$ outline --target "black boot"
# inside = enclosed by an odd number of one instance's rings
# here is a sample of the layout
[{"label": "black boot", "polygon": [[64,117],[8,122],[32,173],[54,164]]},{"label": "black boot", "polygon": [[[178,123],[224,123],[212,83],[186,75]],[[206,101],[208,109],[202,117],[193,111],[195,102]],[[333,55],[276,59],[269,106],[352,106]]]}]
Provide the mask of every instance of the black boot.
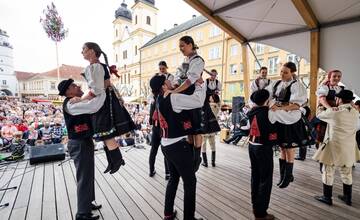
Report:
[{"label": "black boot", "polygon": [[284,159],[279,158],[279,166],[280,174],[279,183],[278,181],[277,186],[279,186],[283,180],[284,179],[285,167],[286,160],[282,160]]},{"label": "black boot", "polygon": [[297,157],[295,157],[295,160],[299,160],[304,161],[306,158],[307,148],[306,146],[302,146],[300,147],[299,148],[299,152]]},{"label": "black boot", "polygon": [[343,184],[343,195],[339,195],[338,198],[345,202],[347,205],[351,206],[352,204],[352,185]]},{"label": "black boot", "polygon": [[108,151],[112,162],[112,167],[110,173],[111,174],[117,172],[122,165],[125,165],[125,161],[123,160],[122,155],[119,148],[117,148],[113,150]]},{"label": "black boot", "polygon": [[212,167],[215,167],[216,166],[215,161],[216,155],[216,151],[212,151],[212,156],[211,157],[212,163]]},{"label": "black boot", "polygon": [[332,186],[324,184],[323,185],[323,196],[315,196],[314,198],[319,201],[328,205],[332,205]]},{"label": "black boot", "polygon": [[203,152],[202,155],[202,166],[207,167],[208,167],[207,156],[206,152]]},{"label": "black boot", "polygon": [[292,182],[294,178],[293,177],[293,163],[290,163],[286,162],[285,165],[285,171],[283,181],[280,183],[279,188],[286,188],[290,183],[291,182]]},{"label": "black boot", "polygon": [[322,169],[323,167],[323,163],[319,163],[320,173],[322,174],[323,173]]},{"label": "black boot", "polygon": [[200,155],[201,151],[201,147],[194,147],[194,168],[195,172],[197,172],[201,163],[201,157]]},{"label": "black boot", "polygon": [[103,173],[106,173],[110,171],[112,166],[111,158],[109,154],[109,150],[106,145],[104,145],[104,149],[106,157],[108,162],[108,166],[107,167]]}]

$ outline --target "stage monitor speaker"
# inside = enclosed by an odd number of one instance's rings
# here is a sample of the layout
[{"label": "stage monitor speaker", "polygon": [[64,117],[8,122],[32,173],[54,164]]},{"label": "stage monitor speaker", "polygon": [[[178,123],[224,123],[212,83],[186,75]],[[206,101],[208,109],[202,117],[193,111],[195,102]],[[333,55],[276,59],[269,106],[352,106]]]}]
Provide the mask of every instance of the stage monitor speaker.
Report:
[{"label": "stage monitor speaker", "polygon": [[245,102],[244,97],[240,96],[235,96],[237,97],[233,97],[232,102],[232,123],[234,124],[240,121],[239,114],[238,114],[243,107],[245,106]]},{"label": "stage monitor speaker", "polygon": [[33,164],[39,163],[52,161],[63,160],[65,159],[65,152],[64,145],[62,144],[50,144],[48,145],[44,145],[32,146],[30,149],[30,153],[29,157],[31,166]]}]

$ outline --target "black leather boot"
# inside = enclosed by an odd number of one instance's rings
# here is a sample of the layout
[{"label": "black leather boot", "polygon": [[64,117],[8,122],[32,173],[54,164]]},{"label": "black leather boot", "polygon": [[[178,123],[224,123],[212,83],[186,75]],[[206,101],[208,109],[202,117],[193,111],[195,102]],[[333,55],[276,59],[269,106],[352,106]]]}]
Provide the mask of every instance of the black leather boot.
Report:
[{"label": "black leather boot", "polygon": [[207,167],[208,167],[207,156],[206,152],[203,152],[202,155],[202,166]]},{"label": "black leather boot", "polygon": [[110,173],[111,174],[117,172],[122,165],[125,165],[125,161],[123,160],[122,155],[119,148],[117,148],[113,150],[108,151],[112,162],[112,167]]},{"label": "black leather boot", "polygon": [[284,160],[280,158],[279,159],[279,166],[280,174],[279,183],[278,181],[277,186],[279,186],[283,180],[284,178],[285,166],[286,160]]},{"label": "black leather boot", "polygon": [[319,201],[328,205],[332,205],[332,186],[324,184],[323,185],[323,196],[315,196],[314,198]]},{"label": "black leather boot", "polygon": [[338,198],[345,202],[347,205],[351,206],[352,204],[352,185],[343,184],[343,195],[339,195]]},{"label": "black leather boot", "polygon": [[110,171],[112,166],[111,158],[109,154],[109,150],[106,145],[104,145],[104,149],[106,157],[108,162],[108,166],[107,167],[103,173],[106,173]]},{"label": "black leather boot", "polygon": [[299,160],[304,161],[306,158],[307,148],[306,146],[302,146],[300,147],[299,148],[299,152],[297,157],[295,157],[295,160]]},{"label": "black leather boot", "polygon": [[212,156],[211,157],[212,163],[212,167],[215,167],[216,166],[215,161],[216,155],[216,151],[212,151]]},{"label": "black leather boot", "polygon": [[280,183],[279,188],[286,188],[290,183],[291,182],[292,182],[294,178],[293,177],[293,163],[290,163],[286,162],[285,165],[285,172],[284,177],[282,182]]}]

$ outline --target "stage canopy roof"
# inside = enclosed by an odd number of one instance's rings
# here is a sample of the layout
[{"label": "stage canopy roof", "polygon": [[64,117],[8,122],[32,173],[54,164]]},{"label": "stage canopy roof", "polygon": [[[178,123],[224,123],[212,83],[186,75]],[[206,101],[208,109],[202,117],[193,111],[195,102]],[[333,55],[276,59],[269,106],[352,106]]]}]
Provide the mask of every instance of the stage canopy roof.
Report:
[{"label": "stage canopy roof", "polygon": [[340,69],[343,73],[343,83],[358,94],[360,94],[360,73],[359,69],[360,59],[360,0],[220,0],[184,0],[194,8],[233,37],[242,43],[251,42],[257,42],[262,43],[286,50],[303,57],[310,62],[310,31],[320,31],[319,46],[319,67],[327,71],[334,69]]}]

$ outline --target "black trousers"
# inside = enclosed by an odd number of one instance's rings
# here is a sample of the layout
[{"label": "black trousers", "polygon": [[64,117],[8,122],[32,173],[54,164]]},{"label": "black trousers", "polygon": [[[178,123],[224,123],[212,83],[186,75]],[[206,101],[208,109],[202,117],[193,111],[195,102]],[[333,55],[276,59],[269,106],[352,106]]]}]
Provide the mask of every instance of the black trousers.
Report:
[{"label": "black trousers", "polygon": [[170,176],[166,189],[165,200],[165,216],[171,215],[173,212],[174,202],[178,185],[179,183],[179,178],[181,177],[183,181],[184,193],[184,220],[190,220],[194,219],[195,210],[196,190],[196,179],[193,161],[193,148],[189,145],[185,139],[170,145],[166,146],[162,146],[162,150],[168,161]]},{"label": "black trousers", "polygon": [[94,165],[94,146],[92,138],[78,140],[70,139],[67,146],[69,151],[70,156],[74,161],[75,166],[76,170],[77,188],[77,214],[87,214],[91,213],[91,202],[95,200],[94,175],[95,170]]},{"label": "black trousers", "polygon": [[[152,131],[151,144],[151,148],[149,158],[149,163],[150,173],[154,171],[155,169],[155,165],[156,157],[160,143],[161,139],[160,134],[160,128],[153,126]],[[166,158],[167,157],[164,157],[165,173],[168,174],[169,174],[169,170],[168,165]]]},{"label": "black trousers", "polygon": [[356,140],[358,145],[359,151],[360,149],[360,131],[359,129],[356,133]]},{"label": "black trousers", "polygon": [[249,142],[249,154],[251,165],[251,196],[253,208],[256,217],[263,217],[266,215],[270,200],[271,191],[272,187],[273,169],[273,151],[272,146],[262,145],[254,145]]}]

